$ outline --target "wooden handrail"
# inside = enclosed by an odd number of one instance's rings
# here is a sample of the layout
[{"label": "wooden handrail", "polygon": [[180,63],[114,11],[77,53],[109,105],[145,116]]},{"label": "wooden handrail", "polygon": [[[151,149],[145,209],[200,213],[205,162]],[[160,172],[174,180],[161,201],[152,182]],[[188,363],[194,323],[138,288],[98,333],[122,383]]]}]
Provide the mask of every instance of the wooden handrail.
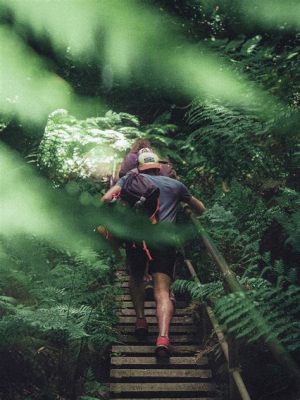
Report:
[{"label": "wooden handrail", "polygon": [[[225,338],[220,326],[211,307],[204,302],[205,309],[208,316],[210,320],[219,342],[221,348],[222,348],[225,358],[227,362],[229,371],[234,381],[239,393],[242,400],[251,400],[251,398],[246,387],[242,378],[238,367],[230,368],[229,345]],[[192,277],[198,286],[202,286],[200,280],[196,273],[191,261],[184,256],[184,261]]]},{"label": "wooden handrail", "polygon": [[[250,304],[250,300],[247,295],[247,293],[236,277],[234,273],[230,268],[226,261],[213,242],[209,235],[205,230],[202,225],[193,212],[187,205],[184,209],[186,213],[190,218],[207,249],[216,263],[228,287],[229,291],[234,292],[240,292],[244,294],[244,301]],[[295,379],[295,383],[300,394],[300,371],[296,363],[277,338],[267,338],[266,343],[275,359],[283,365]],[[263,327],[263,331],[266,332],[265,328],[267,324],[262,314],[256,308],[252,308],[253,320],[257,322],[257,325]]]}]

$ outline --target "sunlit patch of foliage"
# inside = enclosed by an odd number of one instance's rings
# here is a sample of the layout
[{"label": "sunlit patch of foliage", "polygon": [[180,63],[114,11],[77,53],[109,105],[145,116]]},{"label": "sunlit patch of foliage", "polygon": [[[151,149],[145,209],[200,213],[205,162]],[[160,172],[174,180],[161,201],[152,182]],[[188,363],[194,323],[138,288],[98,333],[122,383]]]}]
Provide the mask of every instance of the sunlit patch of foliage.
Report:
[{"label": "sunlit patch of foliage", "polygon": [[74,116],[69,115],[66,110],[56,110],[49,116],[44,135],[38,150],[38,163],[40,167],[44,169],[51,178],[60,183],[63,183],[75,178],[80,178],[85,179],[93,176],[101,180],[109,175],[114,175],[116,166],[121,160],[121,155],[130,148],[130,137],[141,137],[142,135],[138,128],[140,123],[137,118],[131,115],[124,113],[119,114],[108,111],[104,117],[91,118],[81,121],[77,120]]}]

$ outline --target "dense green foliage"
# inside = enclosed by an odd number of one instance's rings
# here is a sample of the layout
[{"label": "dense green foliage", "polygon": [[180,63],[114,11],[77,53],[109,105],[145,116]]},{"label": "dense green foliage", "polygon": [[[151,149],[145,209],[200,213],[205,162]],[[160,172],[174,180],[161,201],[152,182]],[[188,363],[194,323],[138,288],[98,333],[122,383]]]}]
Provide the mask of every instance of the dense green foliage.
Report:
[{"label": "dense green foliage", "polygon": [[[0,131],[5,144],[0,146],[1,160],[1,212],[0,326],[0,397],[7,399],[90,399],[101,395],[107,376],[107,346],[118,338],[112,327],[115,317],[113,262],[103,250],[104,243],[91,231],[100,223],[109,223],[116,234],[128,237],[144,232],[144,226],[138,223],[130,230],[132,217],[122,210],[113,212],[100,207],[99,196],[107,187],[108,177],[136,137],[148,137],[160,154],[171,159],[182,181],[203,201],[208,210],[200,220],[246,289],[247,299],[240,293],[229,294],[224,290],[221,274],[201,242],[192,235],[190,226],[176,230],[166,229],[156,236],[156,240],[178,240],[178,233],[187,238],[186,248],[195,265],[202,283],[200,287],[189,281],[179,280],[174,287],[211,304],[225,331],[235,336],[241,346],[240,356],[245,378],[253,399],[294,399],[292,379],[269,354],[266,344],[271,337],[277,337],[295,360],[299,359],[299,266],[300,245],[299,148],[300,54],[298,4],[292,0],[285,2],[267,0],[246,2],[233,1],[167,0],[130,1],[122,8],[118,0],[92,1],[71,0],[44,2],[40,8],[31,0],[25,2],[0,0],[0,39],[7,44],[1,54],[0,82],[3,93],[0,103]],[[258,325],[252,310],[259,310],[265,325]],[[18,150],[23,159],[13,153]]]},{"label": "dense green foliage", "polygon": [[115,174],[116,165],[120,162],[121,158],[120,154],[130,147],[130,135],[137,137],[141,134],[138,129],[139,123],[137,118],[125,113],[118,114],[109,112],[103,117],[93,118],[83,121],[77,121],[75,117],[68,115],[67,111],[63,110],[57,110],[49,116],[43,139],[39,147],[38,154],[38,162],[40,167],[44,169],[49,177],[60,184],[65,183],[75,178],[86,179],[92,177],[99,179]]},{"label": "dense green foliage", "polygon": [[[229,294],[224,290],[221,276],[211,258],[207,256],[203,246],[190,252],[203,283],[200,287],[193,282],[179,281],[173,286],[180,291],[187,291],[195,298],[211,303],[224,330],[239,340],[243,348],[255,341],[257,346],[251,349],[256,353],[257,361],[253,360],[247,351],[243,352],[246,358],[242,359],[242,365],[251,370],[259,367],[260,360],[264,363],[264,353],[261,348],[261,342],[266,344],[272,338],[278,338],[297,360],[300,352],[299,329],[299,250],[299,125],[298,121],[299,87],[288,83],[299,75],[297,38],[292,36],[286,42],[284,35],[272,39],[266,35],[262,36],[236,38],[226,41],[220,38],[213,41],[212,47],[220,50],[223,57],[231,60],[237,72],[244,71],[269,92],[276,93],[282,102],[276,115],[262,115],[254,109],[247,112],[218,100],[198,101],[194,102],[186,115],[188,134],[183,140],[180,155],[190,161],[182,173],[209,207],[202,222],[238,277],[246,292],[246,297],[240,293]],[[265,371],[266,391],[264,395],[267,399],[269,387],[273,384],[277,398],[294,397],[287,389],[289,377],[281,370],[286,379],[285,383],[275,380]],[[264,392],[261,384],[252,391],[255,398]],[[264,326],[255,318],[257,309],[264,318]],[[250,373],[245,373],[251,388],[251,380],[259,380]]]},{"label": "dense green foliage", "polygon": [[[117,291],[111,284],[113,270],[111,264],[107,263],[95,253],[85,252],[76,256],[55,249],[33,237],[28,239],[23,236],[12,240],[1,239],[2,252],[1,257],[1,287],[0,308],[2,317],[0,322],[1,354],[0,366],[2,379],[0,388],[1,398],[10,398],[11,394],[16,399],[27,398],[26,394],[35,393],[34,398],[42,398],[51,394],[55,398],[56,393],[60,392],[68,397],[73,397],[82,391],[85,384],[80,378],[90,373],[97,363],[103,364],[104,350],[118,334],[112,330],[115,305],[114,297]],[[85,392],[91,394],[96,393],[99,387],[95,387]],[[27,251],[23,251],[25,246]]]},{"label": "dense green foliage", "polygon": [[[246,338],[248,343],[255,342],[262,339],[266,342],[275,337],[280,339],[290,351],[299,350],[300,343],[298,318],[299,314],[299,287],[291,284],[284,293],[281,286],[277,286],[273,287],[270,282],[262,278],[256,277],[245,277],[239,280],[243,286],[247,288],[247,294],[239,292],[228,294],[224,291],[221,282],[215,282],[204,284],[199,286],[193,282],[182,281],[178,281],[173,285],[180,291],[188,291],[194,299],[196,299],[213,303],[217,319],[223,326],[226,332],[233,334],[236,339]],[[254,316],[257,309],[264,318],[265,325],[260,325]],[[278,278],[282,278],[281,274]]]}]

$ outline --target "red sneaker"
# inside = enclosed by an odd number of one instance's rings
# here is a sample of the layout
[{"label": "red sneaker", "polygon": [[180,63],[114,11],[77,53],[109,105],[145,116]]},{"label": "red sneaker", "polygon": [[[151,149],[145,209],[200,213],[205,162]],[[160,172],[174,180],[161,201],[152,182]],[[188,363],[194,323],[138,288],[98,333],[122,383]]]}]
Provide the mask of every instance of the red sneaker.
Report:
[{"label": "red sneaker", "polygon": [[158,336],[156,343],[156,348],[155,353],[157,358],[166,358],[170,357],[170,341],[168,337],[164,336]]},{"label": "red sneaker", "polygon": [[145,337],[148,333],[148,325],[146,319],[147,318],[137,318],[135,326],[135,334],[139,337]]}]

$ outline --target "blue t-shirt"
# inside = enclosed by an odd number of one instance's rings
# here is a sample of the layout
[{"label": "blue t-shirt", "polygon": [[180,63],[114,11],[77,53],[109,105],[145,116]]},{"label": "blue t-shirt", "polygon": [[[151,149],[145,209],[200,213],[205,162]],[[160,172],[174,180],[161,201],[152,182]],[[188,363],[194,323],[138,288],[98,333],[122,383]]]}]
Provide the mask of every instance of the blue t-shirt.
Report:
[{"label": "blue t-shirt", "polygon": [[[167,221],[171,222],[175,221],[176,217],[177,211],[178,206],[181,201],[186,202],[190,200],[192,196],[184,184],[174,179],[164,176],[156,176],[145,174],[141,174],[145,177],[153,182],[160,190],[160,195],[159,199],[160,203],[159,221]],[[122,188],[127,176],[123,176],[116,184]]]}]

